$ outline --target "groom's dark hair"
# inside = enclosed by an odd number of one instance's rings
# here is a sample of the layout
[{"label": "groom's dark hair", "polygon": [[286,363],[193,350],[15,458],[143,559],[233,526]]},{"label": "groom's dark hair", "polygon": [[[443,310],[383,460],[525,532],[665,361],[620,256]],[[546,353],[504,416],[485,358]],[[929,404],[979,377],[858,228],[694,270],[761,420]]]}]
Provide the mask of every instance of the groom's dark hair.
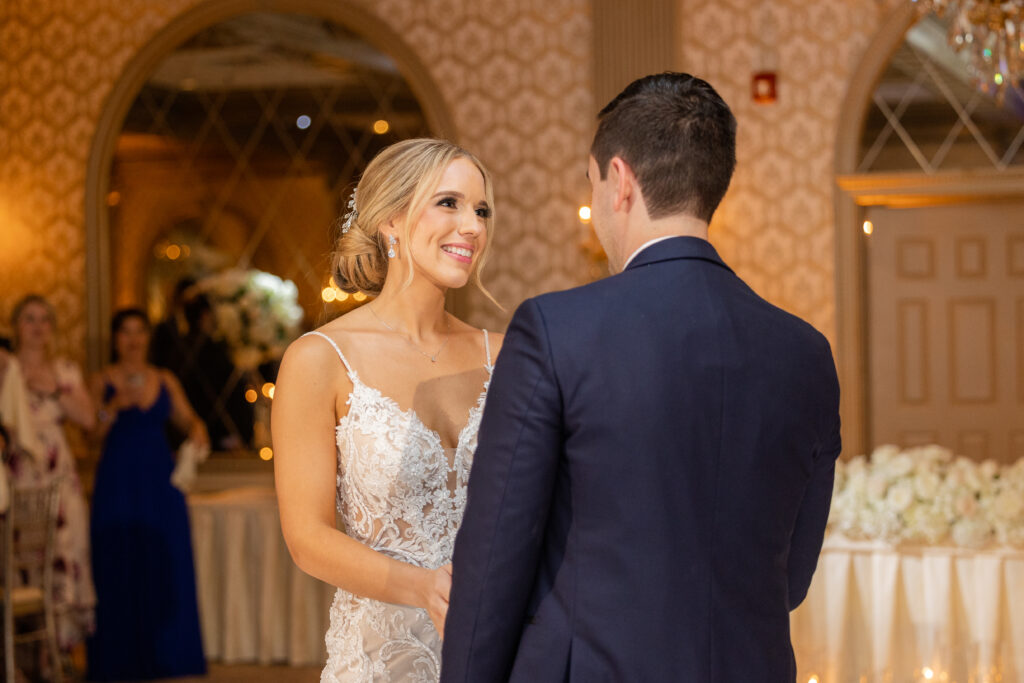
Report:
[{"label": "groom's dark hair", "polygon": [[707,82],[686,73],[665,72],[640,78],[629,85],[598,113],[598,127],[591,149],[602,179],[606,177],[610,160],[616,156],[622,158],[636,175],[650,218],[655,219],[680,213],[687,213],[709,222],[727,189],[736,164],[736,120],[726,103]]}]

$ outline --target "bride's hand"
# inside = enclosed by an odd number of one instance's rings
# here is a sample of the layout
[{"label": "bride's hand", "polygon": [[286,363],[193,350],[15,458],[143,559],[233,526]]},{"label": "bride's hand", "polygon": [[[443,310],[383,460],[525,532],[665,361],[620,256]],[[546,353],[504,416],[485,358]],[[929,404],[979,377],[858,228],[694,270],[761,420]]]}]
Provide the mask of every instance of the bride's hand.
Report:
[{"label": "bride's hand", "polygon": [[425,608],[439,635],[443,640],[445,621],[447,613],[452,579],[452,564],[447,564],[435,570],[427,570],[427,576],[424,585],[424,597],[422,606]]}]

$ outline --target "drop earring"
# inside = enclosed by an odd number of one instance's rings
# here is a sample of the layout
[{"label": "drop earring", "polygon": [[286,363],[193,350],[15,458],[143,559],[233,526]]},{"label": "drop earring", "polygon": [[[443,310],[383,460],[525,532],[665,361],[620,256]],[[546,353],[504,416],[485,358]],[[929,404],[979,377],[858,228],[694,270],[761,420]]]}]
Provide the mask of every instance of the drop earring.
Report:
[{"label": "drop earring", "polygon": [[393,235],[389,235],[388,238],[389,248],[387,254],[390,259],[396,258],[397,254],[395,248],[397,241]]}]

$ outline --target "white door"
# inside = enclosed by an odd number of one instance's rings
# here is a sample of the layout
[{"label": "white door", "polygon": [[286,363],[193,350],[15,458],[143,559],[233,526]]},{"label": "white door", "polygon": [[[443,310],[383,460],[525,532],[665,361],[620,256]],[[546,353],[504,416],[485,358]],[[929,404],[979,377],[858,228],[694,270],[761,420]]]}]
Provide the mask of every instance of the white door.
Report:
[{"label": "white door", "polygon": [[936,443],[972,458],[1011,462],[1024,456],[1024,201],[905,209],[869,208],[867,217],[873,224],[873,233],[868,239],[868,287],[869,409],[872,444],[891,443],[903,446]]}]

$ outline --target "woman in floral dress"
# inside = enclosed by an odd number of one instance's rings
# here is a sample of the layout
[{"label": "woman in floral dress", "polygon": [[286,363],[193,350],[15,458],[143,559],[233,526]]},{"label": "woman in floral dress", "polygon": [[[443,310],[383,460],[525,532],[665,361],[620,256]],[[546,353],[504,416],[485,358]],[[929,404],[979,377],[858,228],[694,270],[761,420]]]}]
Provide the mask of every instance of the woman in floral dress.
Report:
[{"label": "woman in floral dress", "polygon": [[88,507],[78,477],[73,456],[64,433],[64,423],[69,421],[86,430],[91,430],[95,423],[95,412],[79,368],[71,361],[53,356],[55,318],[53,307],[39,295],[29,295],[18,302],[13,311],[11,324],[14,334],[15,351],[22,370],[32,420],[41,452],[30,454],[20,450],[12,454],[9,464],[13,487],[48,483],[60,479],[60,506],[57,527],[53,577],[59,643],[66,651],[82,642],[93,628],[96,601],[89,559]]}]

